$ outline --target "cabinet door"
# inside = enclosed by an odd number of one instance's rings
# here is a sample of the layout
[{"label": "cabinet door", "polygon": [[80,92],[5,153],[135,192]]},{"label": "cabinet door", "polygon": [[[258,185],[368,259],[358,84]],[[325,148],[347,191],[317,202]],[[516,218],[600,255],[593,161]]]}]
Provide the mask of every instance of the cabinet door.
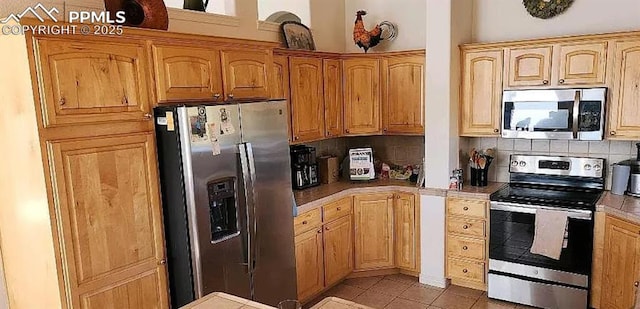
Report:
[{"label": "cabinet door", "polygon": [[549,85],[551,76],[551,64],[552,46],[543,46],[536,48],[512,48],[507,50],[508,68],[507,67],[508,74],[507,87],[538,86],[545,86]]},{"label": "cabinet door", "polygon": [[380,90],[379,86],[380,80],[380,67],[378,59],[351,59],[343,61],[345,93],[344,119],[345,133],[349,135],[359,135],[376,134],[381,133],[381,121]]},{"label": "cabinet door", "polygon": [[601,85],[605,83],[606,64],[607,54],[607,42],[598,42],[596,43],[585,43],[561,44],[557,46],[556,52],[558,57],[554,61],[554,65],[557,65],[557,85]]},{"label": "cabinet door", "polygon": [[640,278],[640,226],[635,225],[607,216],[605,226],[605,234],[603,272],[602,297],[600,308],[621,309],[632,308],[634,304],[638,281]]},{"label": "cabinet door", "polygon": [[462,100],[461,104],[460,133],[461,136],[500,136],[502,88],[503,54],[502,50],[493,50],[491,51],[463,52]]},{"label": "cabinet door", "polygon": [[355,269],[357,270],[393,267],[394,263],[393,232],[393,202],[394,198],[392,193],[384,194],[355,195],[354,200],[355,228]]},{"label": "cabinet door", "polygon": [[154,138],[152,133],[50,142],[48,146],[53,177],[54,200],[63,251],[62,266],[67,270],[65,279],[68,283],[70,296],[74,308],[102,308],[106,307],[131,308],[168,308],[168,304],[163,232]]},{"label": "cabinet door", "polygon": [[295,237],[296,273],[297,271],[297,285],[298,299],[302,301],[306,300],[319,292],[323,289],[324,285],[323,256],[322,229],[318,228],[299,235]]},{"label": "cabinet door", "polygon": [[397,267],[411,271],[418,271],[417,262],[417,239],[418,235],[416,219],[416,211],[415,198],[414,194],[400,193],[395,195],[394,212],[393,218],[394,222],[395,242],[395,262]]},{"label": "cabinet door", "polygon": [[403,57],[384,59],[382,67],[382,86],[383,98],[382,102],[383,110],[383,132],[387,134],[409,134],[424,135],[424,56]]},{"label": "cabinet door", "polygon": [[324,245],[325,279],[325,286],[331,286],[344,278],[353,271],[353,231],[352,216],[349,215],[336,220],[324,226]]},{"label": "cabinet door", "polygon": [[42,82],[42,93],[44,101],[44,126],[78,123],[92,123],[110,121],[143,120],[150,110],[148,76],[148,59],[143,45],[132,43],[120,43],[116,40],[109,42],[82,42],[49,39],[38,41],[37,56],[39,60],[38,72]]},{"label": "cabinet door", "polygon": [[343,98],[342,75],[342,68],[340,60],[330,59],[325,59],[323,62],[324,88],[325,118],[325,126],[326,128],[325,137],[330,138],[341,136],[343,131]]},{"label": "cabinet door", "polygon": [[187,47],[167,46],[154,46],[153,51],[156,74],[156,84],[157,98],[159,102],[192,100],[223,101],[222,74],[220,64],[220,55],[218,50]]},{"label": "cabinet door", "polygon": [[609,125],[610,127],[609,138],[635,140],[640,139],[640,40],[634,41],[623,41],[615,43],[614,56],[612,91],[612,95],[609,110]]},{"label": "cabinet door", "polygon": [[324,111],[323,76],[322,72],[323,68],[322,59],[299,57],[290,57],[291,102],[292,122],[293,140],[295,143],[312,141],[324,138]]},{"label": "cabinet door", "polygon": [[274,63],[273,67],[274,71],[274,82],[271,88],[272,92],[271,97],[273,99],[283,99],[287,100],[287,112],[288,138],[290,142],[292,138],[291,117],[290,94],[289,81],[290,83],[289,70],[288,56],[274,55]]},{"label": "cabinet door", "polygon": [[224,90],[227,100],[242,99],[268,99],[271,93],[269,91],[269,78],[272,74],[273,58],[272,52],[268,50],[225,50],[221,52]]}]

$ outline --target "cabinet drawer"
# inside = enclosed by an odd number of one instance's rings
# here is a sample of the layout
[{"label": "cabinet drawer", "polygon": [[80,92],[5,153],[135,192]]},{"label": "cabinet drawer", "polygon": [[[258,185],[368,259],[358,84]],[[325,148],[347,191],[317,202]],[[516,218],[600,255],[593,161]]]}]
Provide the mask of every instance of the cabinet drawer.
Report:
[{"label": "cabinet drawer", "polygon": [[486,255],[485,240],[475,239],[453,236],[447,236],[447,255],[449,256],[467,258],[473,259],[484,260]]},{"label": "cabinet drawer", "polygon": [[324,218],[323,222],[327,223],[335,219],[348,215],[352,213],[352,197],[347,197],[342,199],[323,206],[323,210]]},{"label": "cabinet drawer", "polygon": [[456,259],[447,259],[447,272],[450,278],[454,279],[459,279],[481,283],[485,283],[485,263],[466,260]]},{"label": "cabinet drawer", "polygon": [[300,214],[294,218],[294,227],[295,235],[299,235],[299,234],[310,230],[320,226],[322,222],[321,217],[321,212],[319,208]]},{"label": "cabinet drawer", "polygon": [[450,233],[465,235],[479,237],[485,237],[485,222],[482,220],[474,220],[463,218],[448,218],[447,223],[447,232]]},{"label": "cabinet drawer", "polygon": [[449,198],[447,202],[447,210],[449,215],[460,215],[469,217],[482,218],[486,218],[486,210],[487,202],[482,200],[469,200],[465,199]]}]

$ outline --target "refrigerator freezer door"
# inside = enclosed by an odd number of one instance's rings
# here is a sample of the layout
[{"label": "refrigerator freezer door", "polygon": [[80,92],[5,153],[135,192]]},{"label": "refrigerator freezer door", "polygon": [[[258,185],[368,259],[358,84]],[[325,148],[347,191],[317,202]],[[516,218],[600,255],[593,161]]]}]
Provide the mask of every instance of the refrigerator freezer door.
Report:
[{"label": "refrigerator freezer door", "polygon": [[296,282],[293,219],[293,196],[291,182],[290,159],[287,135],[287,117],[285,101],[272,101],[268,102],[240,104],[240,113],[242,132],[242,141],[247,144],[251,173],[255,180],[251,189],[254,197],[247,206],[254,209],[248,213],[256,213],[250,225],[252,236],[252,253],[255,265],[253,272],[254,300],[263,303],[276,306],[282,300],[296,298]]},{"label": "refrigerator freezer door", "polygon": [[239,160],[238,145],[241,141],[238,105],[224,105],[220,106],[179,107],[177,111],[180,131],[187,206],[187,215],[189,223],[190,242],[196,299],[215,291],[222,291],[246,298],[251,297],[248,255],[247,210],[244,195],[243,181],[239,169]]}]

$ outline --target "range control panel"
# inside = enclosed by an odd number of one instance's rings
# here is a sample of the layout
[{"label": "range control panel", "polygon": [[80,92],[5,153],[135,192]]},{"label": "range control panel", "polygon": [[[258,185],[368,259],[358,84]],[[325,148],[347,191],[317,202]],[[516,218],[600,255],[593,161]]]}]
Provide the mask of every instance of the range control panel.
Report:
[{"label": "range control panel", "polygon": [[598,158],[565,157],[555,156],[520,155],[511,155],[510,160],[510,167],[509,169],[511,173],[521,173],[547,175],[586,177],[602,177],[605,164],[605,160]]}]

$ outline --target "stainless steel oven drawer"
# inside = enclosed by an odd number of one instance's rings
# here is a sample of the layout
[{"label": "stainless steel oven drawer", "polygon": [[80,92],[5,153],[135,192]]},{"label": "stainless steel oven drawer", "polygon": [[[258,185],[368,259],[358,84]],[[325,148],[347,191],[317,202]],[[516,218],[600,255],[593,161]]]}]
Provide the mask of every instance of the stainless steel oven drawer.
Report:
[{"label": "stainless steel oven drawer", "polygon": [[552,309],[583,308],[587,308],[588,300],[588,290],[575,288],[559,285],[529,281],[494,273],[489,273],[488,278],[488,297],[490,298],[508,301],[538,307]]}]

